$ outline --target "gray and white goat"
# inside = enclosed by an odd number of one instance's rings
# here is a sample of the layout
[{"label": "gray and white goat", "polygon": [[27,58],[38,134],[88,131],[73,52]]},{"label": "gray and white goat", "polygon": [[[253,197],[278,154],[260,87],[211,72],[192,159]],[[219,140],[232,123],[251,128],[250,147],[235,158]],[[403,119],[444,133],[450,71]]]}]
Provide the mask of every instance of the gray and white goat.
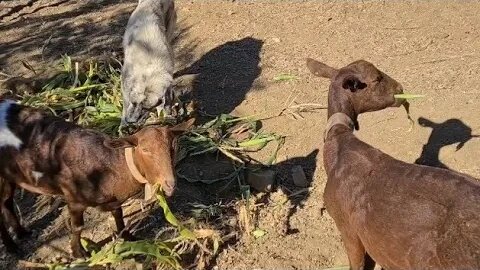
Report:
[{"label": "gray and white goat", "polygon": [[164,109],[169,113],[174,97],[172,88],[174,68],[174,54],[172,46],[176,21],[176,14],[173,0],[139,0],[138,5],[130,16],[123,39],[124,59],[122,74],[122,87],[123,103],[122,126],[135,123],[142,124],[148,118],[149,112],[155,109],[159,111]]}]

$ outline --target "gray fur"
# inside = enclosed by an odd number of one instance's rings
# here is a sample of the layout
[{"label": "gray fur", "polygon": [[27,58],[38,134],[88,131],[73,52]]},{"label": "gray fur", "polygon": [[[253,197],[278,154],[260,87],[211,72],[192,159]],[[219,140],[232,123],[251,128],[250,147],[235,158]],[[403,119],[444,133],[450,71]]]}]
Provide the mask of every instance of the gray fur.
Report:
[{"label": "gray fur", "polygon": [[176,14],[173,0],[139,0],[138,5],[129,19],[123,39],[124,55],[124,60],[122,72],[122,89],[123,101],[122,126],[131,123],[143,123],[151,110],[169,109],[173,101],[173,92],[172,88],[174,68],[174,55],[172,45],[176,20]]}]

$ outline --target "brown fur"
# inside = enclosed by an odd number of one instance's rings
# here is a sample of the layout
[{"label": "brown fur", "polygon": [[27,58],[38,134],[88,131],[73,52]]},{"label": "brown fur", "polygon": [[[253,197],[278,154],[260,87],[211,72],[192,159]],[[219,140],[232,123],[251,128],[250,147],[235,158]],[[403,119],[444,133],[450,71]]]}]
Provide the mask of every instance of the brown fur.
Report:
[{"label": "brown fur", "polygon": [[[480,269],[480,185],[477,179],[448,170],[407,163],[395,159],[356,138],[351,129],[344,125],[335,125],[327,135],[324,147],[324,164],[328,178],[324,195],[327,210],[333,218],[341,234],[350,262],[350,269],[373,269],[372,259],[386,269]],[[347,114],[355,122],[359,113],[378,110],[388,107],[401,105],[392,95],[403,92],[401,85],[365,61],[358,61],[338,70],[309,58],[307,65],[312,73],[332,79],[329,91],[329,116],[339,112]]]},{"label": "brown fur", "polygon": [[[83,224],[83,212],[88,207],[98,207],[104,211],[111,211],[115,219],[118,232],[123,232],[124,226],[121,203],[142,190],[143,185],[133,178],[126,164],[123,148],[134,147],[134,161],[139,170],[151,184],[160,184],[167,195],[171,195],[175,187],[175,179],[173,167],[173,142],[176,134],[183,131],[191,122],[171,128],[154,126],[147,127],[126,138],[114,139],[96,131],[86,129],[57,117],[52,116],[40,110],[12,103],[7,113],[7,125],[11,132],[21,140],[22,144],[19,149],[9,146],[0,147],[0,182],[1,206],[4,219],[19,235],[25,231],[19,224],[10,205],[13,199],[13,190],[18,186],[35,193],[55,195],[62,195],[67,203],[71,218],[72,228],[71,248],[75,257],[87,255],[80,244],[80,236]],[[0,230],[4,243],[8,250],[15,251],[16,247],[7,232],[0,216]]]}]

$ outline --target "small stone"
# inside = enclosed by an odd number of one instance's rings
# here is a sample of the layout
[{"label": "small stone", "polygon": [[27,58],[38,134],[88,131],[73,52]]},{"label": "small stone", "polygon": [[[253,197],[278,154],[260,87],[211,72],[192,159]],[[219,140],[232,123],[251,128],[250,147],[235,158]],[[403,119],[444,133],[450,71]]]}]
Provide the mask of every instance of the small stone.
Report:
[{"label": "small stone", "polygon": [[272,41],[276,43],[280,43],[281,42],[280,38],[276,37],[272,38]]},{"label": "small stone", "polygon": [[310,183],[308,182],[305,174],[303,169],[300,165],[296,165],[296,166],[292,168],[292,177],[294,184],[298,187],[302,187],[304,188],[309,187]]},{"label": "small stone", "polygon": [[260,192],[267,192],[272,190],[275,179],[275,171],[270,169],[261,169],[259,170],[254,170],[256,171],[250,170],[247,174],[246,181],[251,187]]}]

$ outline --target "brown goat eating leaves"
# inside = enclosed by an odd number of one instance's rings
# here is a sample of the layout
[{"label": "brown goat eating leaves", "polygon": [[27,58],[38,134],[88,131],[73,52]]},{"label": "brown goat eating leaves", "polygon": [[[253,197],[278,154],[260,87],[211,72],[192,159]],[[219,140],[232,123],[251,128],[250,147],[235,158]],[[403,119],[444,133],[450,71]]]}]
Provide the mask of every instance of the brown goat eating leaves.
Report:
[{"label": "brown goat eating leaves", "polygon": [[324,199],[327,210],[334,220],[341,234],[350,264],[350,269],[373,269],[375,262],[387,269],[480,269],[480,181],[469,176],[443,169],[402,162],[357,139],[353,134],[354,127],[358,127],[357,118],[358,114],[401,105],[403,101],[395,99],[393,95],[403,93],[402,86],[370,63],[362,60],[354,62],[339,70],[308,58],[307,65],[313,74],[331,79],[328,97],[328,119],[324,140],[324,165],[328,178],[324,194]]},{"label": "brown goat eating leaves", "polygon": [[8,100],[0,100],[0,204],[2,215],[0,215],[0,233],[4,244],[8,251],[18,252],[18,248],[8,233],[6,225],[10,226],[19,238],[27,233],[19,223],[13,208],[13,198],[15,187],[18,186],[34,193],[63,196],[67,204],[70,215],[72,231],[71,244],[73,256],[82,257],[87,255],[80,243],[81,232],[84,223],[83,214],[87,207],[97,207],[104,211],[111,211],[115,220],[117,231],[125,237],[129,234],[123,231],[125,227],[121,206],[123,202],[143,189],[147,192],[151,185],[160,185],[167,196],[171,196],[175,188],[174,157],[174,141],[176,136],[183,132],[193,124],[193,119],[173,127],[148,126],[128,137],[113,139],[99,132],[84,128],[49,114],[41,110],[17,104]]}]

